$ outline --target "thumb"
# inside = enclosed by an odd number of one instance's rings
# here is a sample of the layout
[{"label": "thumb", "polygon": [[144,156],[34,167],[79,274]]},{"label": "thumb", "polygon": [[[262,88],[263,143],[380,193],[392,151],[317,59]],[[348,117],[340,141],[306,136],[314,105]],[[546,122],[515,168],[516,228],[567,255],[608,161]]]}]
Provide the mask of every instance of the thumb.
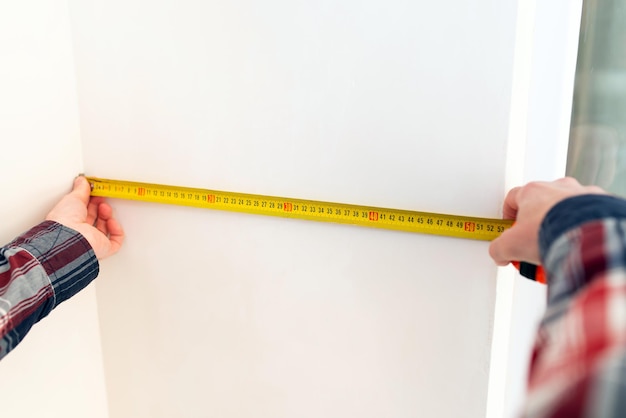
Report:
[{"label": "thumb", "polygon": [[497,265],[503,266],[512,261],[523,261],[532,263],[538,265],[540,264],[540,259],[537,242],[538,238],[536,232],[531,228],[524,227],[523,225],[516,224],[502,233],[498,238],[491,242],[489,249],[490,256],[493,258]]},{"label": "thumb", "polygon": [[90,198],[91,188],[90,184],[84,176],[78,176],[74,181],[73,185],[73,189],[71,194],[78,198],[86,205],[88,204]]}]

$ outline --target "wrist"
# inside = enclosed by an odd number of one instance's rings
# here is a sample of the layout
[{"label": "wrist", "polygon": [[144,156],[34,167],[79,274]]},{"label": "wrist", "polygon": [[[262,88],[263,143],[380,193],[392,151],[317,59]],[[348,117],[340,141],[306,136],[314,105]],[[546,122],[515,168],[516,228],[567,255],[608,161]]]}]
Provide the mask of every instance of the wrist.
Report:
[{"label": "wrist", "polygon": [[626,219],[626,201],[611,195],[601,194],[586,194],[567,198],[561,201],[552,207],[545,216],[540,226],[539,233],[539,247],[540,255],[543,261],[548,251],[554,242],[561,236],[570,230],[576,228],[585,223],[600,219],[609,218],[613,218]]}]

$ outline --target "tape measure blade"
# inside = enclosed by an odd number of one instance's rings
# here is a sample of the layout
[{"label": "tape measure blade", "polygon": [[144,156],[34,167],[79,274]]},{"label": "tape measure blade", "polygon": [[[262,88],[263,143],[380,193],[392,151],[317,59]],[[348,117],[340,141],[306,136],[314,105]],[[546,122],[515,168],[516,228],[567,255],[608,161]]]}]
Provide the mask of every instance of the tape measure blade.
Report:
[{"label": "tape measure blade", "polygon": [[323,222],[329,222],[400,231],[486,241],[493,240],[511,225],[511,221],[394,209],[291,198],[193,188],[87,177],[92,186],[92,195],[157,203],[169,204],[227,211]]}]

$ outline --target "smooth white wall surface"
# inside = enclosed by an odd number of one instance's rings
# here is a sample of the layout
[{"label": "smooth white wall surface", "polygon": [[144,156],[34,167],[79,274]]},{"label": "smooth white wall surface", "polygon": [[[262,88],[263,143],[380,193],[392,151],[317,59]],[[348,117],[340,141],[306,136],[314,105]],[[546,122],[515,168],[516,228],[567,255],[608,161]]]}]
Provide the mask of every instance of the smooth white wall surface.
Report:
[{"label": "smooth white wall surface", "polygon": [[[517,3],[517,17],[515,33],[514,57],[508,132],[506,141],[507,147],[504,180],[505,192],[521,183],[524,167],[524,156],[527,146],[527,131],[529,107],[529,93],[532,78],[533,36],[537,11],[536,1],[530,0]],[[511,329],[511,323],[514,287],[514,278],[517,274],[511,265],[506,268],[499,268],[497,278],[490,366],[486,418],[502,418],[508,406],[506,396],[508,371],[510,366],[508,357],[510,334],[517,331]]]},{"label": "smooth white wall surface", "polygon": [[[41,221],[55,202],[70,189],[73,179],[82,169],[76,89],[67,2],[38,0],[17,2],[0,2],[0,140],[2,147],[0,154],[0,176],[3,180],[2,189],[0,240],[4,245],[22,232]],[[0,410],[3,417],[19,417],[98,418],[108,416],[103,373],[95,294],[95,288],[90,286],[73,299],[63,304],[32,329],[23,342],[0,363]]]},{"label": "smooth white wall surface", "polygon": [[[392,1],[190,1],[170,2],[81,0],[70,2],[77,64],[81,123],[86,172],[96,176],[481,216],[498,216],[502,198],[516,12],[516,1],[438,2]],[[494,307],[495,270],[484,243],[127,202],[114,202],[128,235],[127,244],[97,285],[111,417],[343,417],[484,416]]]},{"label": "smooth white wall surface", "polygon": [[[497,217],[506,168],[501,173],[505,143],[494,139],[507,130],[516,6],[512,3],[450,12],[441,6],[400,3],[279,3],[259,5],[242,3],[91,3],[72,3],[87,167],[95,175]],[[116,204],[132,239],[117,260],[107,261],[100,287],[111,416],[345,416],[484,415],[494,297],[494,273],[485,257],[485,244],[350,228],[120,202]],[[81,169],[75,84],[66,4],[41,1],[0,6],[0,135],[5,146],[0,169],[8,179],[1,213],[11,221],[0,228],[5,241],[40,220]],[[49,316],[1,365],[0,399],[5,413],[19,416],[108,417],[94,291],[92,286]],[[559,176],[561,139],[568,113],[572,32],[577,30],[576,5],[539,7],[534,56],[539,58],[530,96],[526,173],[536,173],[532,152],[543,160],[539,177]],[[507,413],[513,411],[521,398],[526,356],[536,317],[542,309],[536,284],[516,281],[506,398]],[[454,28],[475,31],[460,41]],[[475,117],[487,108],[495,119]],[[555,111],[554,119],[540,109],[540,104]],[[468,28],[483,18],[489,23]]]},{"label": "smooth white wall surface", "polygon": [[[523,171],[521,173],[521,183],[532,181],[550,181],[564,176],[566,165],[579,33],[582,7],[582,0],[559,0],[547,2],[538,1],[533,40],[530,88],[527,93],[529,102]],[[510,337],[507,353],[507,378],[505,402],[505,417],[517,417],[525,397],[528,367],[537,327],[545,309],[546,301],[546,287],[518,276],[513,283],[511,318],[509,323]]]}]

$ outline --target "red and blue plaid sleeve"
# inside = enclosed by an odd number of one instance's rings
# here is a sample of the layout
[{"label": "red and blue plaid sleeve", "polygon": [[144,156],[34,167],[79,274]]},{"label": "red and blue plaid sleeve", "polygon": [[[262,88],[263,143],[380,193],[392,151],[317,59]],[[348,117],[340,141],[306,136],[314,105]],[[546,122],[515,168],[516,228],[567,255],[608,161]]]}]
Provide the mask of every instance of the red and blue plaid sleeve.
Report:
[{"label": "red and blue plaid sleeve", "polygon": [[548,306],[538,331],[530,367],[528,392],[524,413],[525,417],[626,417],[626,201],[611,196],[599,195],[586,195],[568,199],[558,204],[549,212],[541,226],[539,239],[542,258],[548,281]]},{"label": "red and blue plaid sleeve", "polygon": [[98,275],[99,264],[89,244],[81,234],[60,224],[50,221],[46,221],[31,229],[0,250],[0,359],[10,352],[24,337],[34,324],[49,314],[52,309],[87,286]]}]

